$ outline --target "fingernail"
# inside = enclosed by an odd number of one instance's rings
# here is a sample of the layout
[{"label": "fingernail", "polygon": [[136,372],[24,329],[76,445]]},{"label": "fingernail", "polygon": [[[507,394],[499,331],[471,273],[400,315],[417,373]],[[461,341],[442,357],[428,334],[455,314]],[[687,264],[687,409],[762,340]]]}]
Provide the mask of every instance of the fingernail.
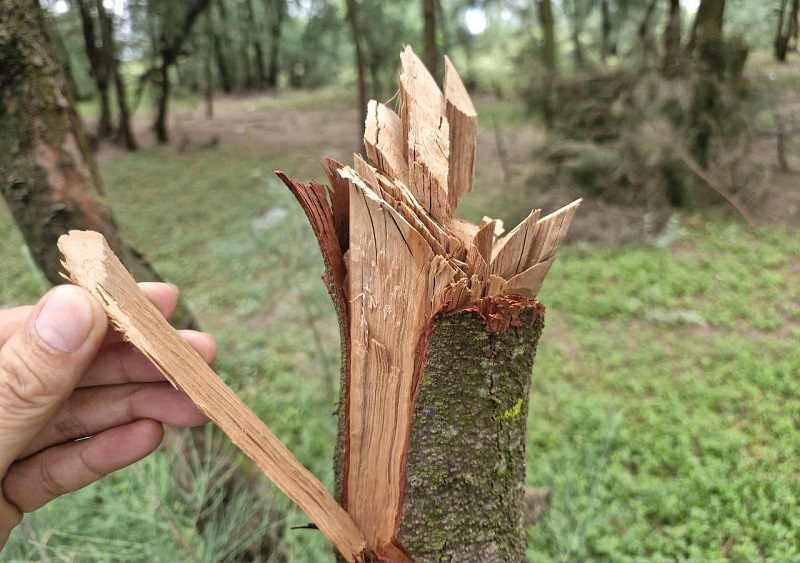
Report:
[{"label": "fingernail", "polygon": [[94,316],[91,305],[83,294],[81,290],[74,286],[65,285],[56,287],[47,298],[34,323],[35,328],[40,337],[51,347],[62,352],[71,353],[77,351],[89,336],[94,324]]},{"label": "fingernail", "polygon": [[180,295],[180,290],[177,285],[176,285],[172,283],[168,283],[168,285],[172,288],[175,293],[175,295],[179,297]]}]

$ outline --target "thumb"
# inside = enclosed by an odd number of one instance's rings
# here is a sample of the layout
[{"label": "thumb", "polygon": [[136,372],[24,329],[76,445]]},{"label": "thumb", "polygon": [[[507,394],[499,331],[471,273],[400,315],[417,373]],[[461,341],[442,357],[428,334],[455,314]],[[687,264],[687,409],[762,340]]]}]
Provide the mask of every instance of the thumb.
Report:
[{"label": "thumb", "polygon": [[101,346],[108,324],[101,304],[85,290],[74,286],[65,285],[56,287],[43,297],[32,312],[24,328],[10,338],[0,350],[0,478],[7,472],[8,467],[72,392]]}]

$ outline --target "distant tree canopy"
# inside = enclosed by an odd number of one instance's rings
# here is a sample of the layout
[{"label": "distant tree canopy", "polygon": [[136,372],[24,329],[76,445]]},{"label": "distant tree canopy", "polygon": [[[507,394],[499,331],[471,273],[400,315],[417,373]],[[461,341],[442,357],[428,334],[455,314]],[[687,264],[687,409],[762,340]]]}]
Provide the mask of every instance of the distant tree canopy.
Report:
[{"label": "distant tree canopy", "polygon": [[[366,96],[387,100],[396,92],[397,54],[406,43],[429,58],[446,53],[462,71],[468,86],[493,92],[525,88],[542,73],[567,72],[574,68],[614,66],[627,59],[656,60],[661,56],[667,71],[675,71],[681,44],[692,46],[699,19],[679,0],[400,0],[377,2],[362,0],[124,0],[105,10],[100,0],[41,0],[54,19],[62,59],[79,99],[96,96],[100,103],[98,135],[126,137],[126,118],[111,116],[125,114],[128,97],[134,112],[143,99],[152,99],[157,115],[154,126],[162,143],[167,140],[166,119],[169,96],[214,91],[233,93],[292,87],[311,88],[329,84],[360,85]],[[738,34],[754,48],[780,48],[780,55],[797,48],[797,0],[748,1],[727,0],[725,11],[725,34]],[[109,94],[113,88],[122,104],[115,109]]]}]

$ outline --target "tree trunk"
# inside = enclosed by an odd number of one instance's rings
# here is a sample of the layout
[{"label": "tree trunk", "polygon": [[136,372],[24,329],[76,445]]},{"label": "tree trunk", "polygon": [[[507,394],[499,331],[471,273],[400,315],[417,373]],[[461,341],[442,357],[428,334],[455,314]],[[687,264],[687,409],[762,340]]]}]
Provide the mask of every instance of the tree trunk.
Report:
[{"label": "tree trunk", "polygon": [[169,73],[172,66],[176,64],[184,43],[188,37],[196,20],[209,6],[211,0],[195,0],[185,11],[184,17],[177,31],[168,39],[166,30],[162,30],[160,41],[160,55],[161,59],[158,70],[159,82],[159,93],[157,117],[154,126],[159,144],[164,144],[168,142],[167,118],[168,102],[170,91]]},{"label": "tree trunk", "polygon": [[94,21],[87,0],[77,0],[82,27],[85,49],[90,66],[91,73],[94,78],[98,92],[100,109],[97,128],[97,138],[106,138],[111,136],[113,130],[109,97],[109,70],[102,49],[98,49],[94,29]]},{"label": "tree trunk", "polygon": [[206,51],[204,59],[204,76],[205,82],[204,95],[206,104],[205,111],[207,119],[213,119],[214,114],[213,107],[214,88],[213,75],[214,43],[215,37],[213,23],[213,15],[210,8],[206,14],[206,32],[207,40]]},{"label": "tree trunk", "polygon": [[537,4],[540,24],[542,28],[543,37],[542,58],[543,65],[548,72],[553,73],[557,72],[557,64],[556,41],[554,28],[554,24],[551,0],[539,0]]},{"label": "tree trunk", "polygon": [[251,0],[247,0],[246,4],[248,16],[248,27],[253,47],[255,58],[255,72],[252,78],[251,87],[259,90],[262,89],[267,82],[267,76],[266,65],[263,48],[260,39],[259,27],[254,8]]},{"label": "tree trunk", "polygon": [[96,0],[96,5],[100,22],[103,41],[103,56],[108,73],[113,77],[116,93],[119,117],[118,128],[118,135],[128,150],[133,151],[138,149],[130,123],[130,113],[127,101],[127,93],[123,77],[119,70],[119,65],[116,54],[116,49],[113,34],[113,21],[103,5],[102,0]]},{"label": "tree trunk", "polygon": [[214,34],[213,40],[213,44],[216,63],[221,86],[224,92],[228,94],[232,92],[234,88],[233,79],[233,74],[230,70],[226,53],[227,52],[224,39],[227,27],[227,11],[223,2],[215,2],[219,10],[221,28],[219,32]]},{"label": "tree trunk", "polygon": [[604,65],[607,63],[607,59],[611,54],[611,44],[610,40],[611,28],[612,28],[608,0],[601,0],[601,43],[600,48],[601,60]]},{"label": "tree trunk", "polygon": [[356,67],[358,80],[358,96],[360,111],[360,138],[363,137],[364,128],[367,112],[367,90],[365,70],[365,62],[362,47],[362,38],[361,29],[358,16],[358,6],[356,0],[347,0],[347,14],[351,29],[351,33],[354,46]]},{"label": "tree trunk", "polygon": [[[352,169],[327,159],[324,165],[331,187],[298,184],[279,173],[306,212],[317,237],[326,266],[325,279],[340,319],[343,353],[335,485],[338,498],[364,536],[368,550],[384,561],[521,561],[526,556],[522,506],[524,488],[527,409],[533,359],[543,324],[543,306],[534,299],[577,207],[576,202],[543,219],[535,211],[503,239],[495,239],[496,221],[487,219],[479,226],[452,216],[461,197],[472,188],[478,117],[459,77],[445,58],[444,95],[409,47],[405,49],[400,80],[402,118],[384,105],[370,101],[364,142],[374,169],[357,156]],[[421,151],[421,145],[443,147],[443,151]]]},{"label": "tree trunk", "polygon": [[651,37],[652,21],[654,16],[657,0],[651,0],[648,6],[644,17],[640,23],[637,33],[637,37],[639,46],[641,64],[646,64],[650,58],[656,51],[656,47]]},{"label": "tree trunk", "polygon": [[702,0],[699,8],[696,35],[696,48],[698,56],[699,75],[695,82],[692,103],[690,109],[690,120],[692,131],[690,139],[691,156],[704,168],[708,167],[710,142],[719,119],[717,115],[719,110],[720,85],[724,79],[725,63],[723,44],[723,20],[725,0]]},{"label": "tree trunk", "polygon": [[785,62],[790,48],[790,42],[794,39],[794,49],[797,49],[798,19],[798,7],[800,4],[797,0],[792,0],[792,5],[788,19],[786,17],[786,5],[788,0],[782,0],[778,12],[778,22],[774,44],[774,52],[776,60],[781,62]]},{"label": "tree trunk", "polygon": [[680,0],[669,0],[669,10],[663,36],[663,51],[661,67],[662,73],[665,77],[674,77],[681,73],[684,66],[682,58],[681,41],[681,11]]},{"label": "tree trunk", "polygon": [[538,14],[543,36],[542,55],[542,63],[545,69],[543,89],[540,103],[544,120],[547,127],[551,127],[554,117],[553,98],[553,92],[557,71],[557,65],[556,42],[551,0],[539,0],[537,4]]},{"label": "tree trunk", "polygon": [[436,36],[436,23],[435,0],[423,0],[423,32],[424,54],[424,59],[426,66],[434,77],[438,76],[437,70],[439,57],[438,52]]},{"label": "tree trunk", "polygon": [[267,85],[274,90],[278,86],[279,60],[282,29],[285,18],[287,8],[285,0],[273,0],[272,4],[275,11],[272,22],[271,29],[271,41],[270,58],[267,79]]},{"label": "tree trunk", "polygon": [[[141,280],[157,280],[161,279],[140,253],[122,241],[103,192],[82,126],[75,110],[71,92],[55,53],[55,47],[44,12],[36,0],[0,0],[0,36],[7,38],[0,45],[0,110],[0,129],[6,133],[0,137],[0,189],[28,245],[31,255],[48,280],[55,284],[64,282],[57,243],[58,237],[72,229],[87,229],[101,232],[127,267]],[[173,321],[179,327],[197,327],[197,322],[182,304]]]},{"label": "tree trunk", "polygon": [[167,123],[168,103],[170,90],[169,71],[169,65],[163,61],[158,70],[158,86],[159,90],[157,111],[157,115],[154,127],[159,144],[167,144],[169,140],[168,135]]},{"label": "tree trunk", "polygon": [[579,69],[584,67],[586,62],[583,44],[581,38],[584,22],[584,16],[580,7],[580,0],[571,0],[570,2],[564,1],[563,6],[570,28],[570,36],[573,46],[573,58],[575,68]]}]

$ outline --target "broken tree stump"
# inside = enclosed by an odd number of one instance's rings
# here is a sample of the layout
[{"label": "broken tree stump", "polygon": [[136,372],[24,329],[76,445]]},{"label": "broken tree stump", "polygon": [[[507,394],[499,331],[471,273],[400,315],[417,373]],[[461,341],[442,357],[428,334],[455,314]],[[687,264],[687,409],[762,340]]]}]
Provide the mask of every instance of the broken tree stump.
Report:
[{"label": "broken tree stump", "polygon": [[524,560],[525,546],[522,505],[525,473],[525,434],[532,367],[545,309],[535,298],[563,240],[579,200],[541,219],[537,209],[503,238],[500,222],[487,218],[478,226],[453,215],[461,198],[473,187],[478,114],[449,59],[445,61],[444,94],[409,47],[401,54],[400,115],[377,101],[369,102],[364,141],[371,165],[356,155],[352,168],[328,159],[323,164],[330,186],[314,182],[304,185],[278,173],[303,207],[319,242],[326,267],[324,278],[336,307],[342,335],[343,362],[339,417],[339,441],[335,462],[338,499],[364,535],[368,549],[382,559],[405,561],[476,560]]}]

